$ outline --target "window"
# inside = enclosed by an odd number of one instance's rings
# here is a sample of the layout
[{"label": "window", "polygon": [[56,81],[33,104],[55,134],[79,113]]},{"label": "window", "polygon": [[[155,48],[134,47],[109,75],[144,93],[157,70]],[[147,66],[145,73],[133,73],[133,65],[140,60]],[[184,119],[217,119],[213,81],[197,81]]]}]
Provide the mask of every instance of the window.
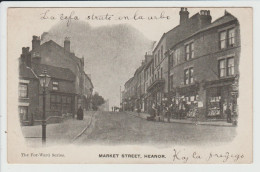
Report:
[{"label": "window", "polygon": [[220,49],[222,49],[226,48],[226,31],[222,31],[221,33],[220,31]]},{"label": "window", "polygon": [[185,46],[185,59],[186,61],[191,59],[194,58],[194,43],[193,42],[188,44]]},{"label": "window", "polygon": [[230,47],[234,47],[235,43],[235,29],[234,28],[220,32],[220,49],[224,49]]},{"label": "window", "polygon": [[192,67],[188,69],[185,69],[184,72],[184,83],[185,85],[194,83],[193,68]]},{"label": "window", "polygon": [[184,72],[184,81],[185,85],[188,84],[189,84],[189,70],[187,68]]},{"label": "window", "polygon": [[229,76],[234,75],[234,58],[228,58],[227,61],[227,70],[228,68],[227,72],[228,77]]},{"label": "window", "polygon": [[163,46],[161,46],[161,59],[163,59]]},{"label": "window", "polygon": [[19,97],[22,98],[28,98],[28,84],[19,84]]},{"label": "window", "polygon": [[157,64],[159,64],[160,60],[160,50],[158,50],[158,57],[157,61],[158,59]]},{"label": "window", "polygon": [[19,108],[20,120],[25,121],[29,120],[28,119],[28,107],[26,106],[19,106]]},{"label": "window", "polygon": [[191,59],[194,58],[194,43],[192,43],[190,44],[191,52]]},{"label": "window", "polygon": [[162,80],[163,69],[162,67],[161,70],[161,78]]},{"label": "window", "polygon": [[231,58],[223,59],[219,60],[219,77],[231,76],[234,75],[234,59],[232,56]]},{"label": "window", "polygon": [[225,77],[226,75],[226,66],[225,61],[227,60],[224,59],[222,60],[220,60],[219,63],[219,73],[220,77]]},{"label": "window", "polygon": [[70,96],[60,95],[53,95],[55,94],[51,95],[51,110],[56,111],[62,112],[65,113],[72,112],[72,98]]},{"label": "window", "polygon": [[156,66],[157,62],[157,55],[155,55],[155,60],[153,61],[155,61],[154,65]]},{"label": "window", "polygon": [[173,66],[177,65],[180,61],[180,49],[178,49],[174,51],[173,61],[172,65],[173,63]]},{"label": "window", "polygon": [[53,81],[52,84],[52,89],[56,91],[59,89],[59,83],[57,81]]},{"label": "window", "polygon": [[190,50],[189,45],[186,45],[185,50],[185,59],[188,60],[189,60],[190,56]]},{"label": "window", "polygon": [[235,29],[234,28],[229,30],[228,31],[228,45],[231,47],[233,47],[235,43]]}]

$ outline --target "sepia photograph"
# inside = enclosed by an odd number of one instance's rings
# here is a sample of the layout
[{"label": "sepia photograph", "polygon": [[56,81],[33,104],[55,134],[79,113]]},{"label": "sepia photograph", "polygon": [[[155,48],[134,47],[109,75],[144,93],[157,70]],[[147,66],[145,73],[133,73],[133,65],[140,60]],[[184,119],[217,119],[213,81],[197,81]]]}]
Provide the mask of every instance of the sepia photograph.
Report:
[{"label": "sepia photograph", "polygon": [[7,127],[8,163],[15,163],[150,163],[155,164],[184,163],[234,164],[252,163],[252,140],[253,116],[252,109],[252,23],[253,17],[252,8],[246,7],[173,7],[122,7],[42,8],[7,8],[7,87],[8,91],[7,104]]}]

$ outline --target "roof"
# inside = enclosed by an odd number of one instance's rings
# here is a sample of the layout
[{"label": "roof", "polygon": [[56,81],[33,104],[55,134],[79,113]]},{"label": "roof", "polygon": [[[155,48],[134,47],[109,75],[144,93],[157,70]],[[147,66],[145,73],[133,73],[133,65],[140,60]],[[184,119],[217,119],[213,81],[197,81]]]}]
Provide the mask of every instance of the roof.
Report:
[{"label": "roof", "polygon": [[[205,31],[218,26],[222,25],[226,23],[228,23],[232,21],[237,20],[237,18],[235,17],[230,13],[226,11],[225,10],[225,15],[217,19],[208,26],[198,31],[199,32]],[[197,33],[198,32],[194,33],[197,34]]]},{"label": "roof", "polygon": [[33,79],[36,79],[36,76],[34,75],[32,70],[25,65],[25,63],[20,63],[19,68],[19,76],[21,77]]},{"label": "roof", "polygon": [[64,68],[58,67],[42,64],[40,64],[32,63],[32,67],[31,67],[33,71],[34,71],[37,76],[39,76],[44,70],[45,69],[47,70],[47,74],[51,76],[52,78],[64,80],[70,81],[74,81],[75,80],[75,76],[71,70],[67,68]]},{"label": "roof", "polygon": [[91,86],[91,88],[94,88],[92,81],[88,75],[89,74],[87,74],[84,72],[85,77],[87,78]]},{"label": "roof", "polygon": [[81,59],[76,56],[75,55],[75,54],[70,52],[64,51],[64,47],[60,46],[59,44],[52,40],[50,40],[40,45],[40,47],[45,45],[50,46],[51,44],[55,44],[57,48],[58,48],[63,52],[65,53],[76,62],[79,63],[81,63]]},{"label": "roof", "polygon": [[[230,22],[233,21],[237,20],[237,18],[232,15],[232,14],[226,11],[225,10],[225,15],[217,19],[209,25],[199,30],[198,31],[191,34],[187,36],[183,39],[178,42],[178,43],[187,39],[195,35],[208,30],[222,25]],[[177,44],[174,44],[170,47],[172,48]]]},{"label": "roof", "polygon": [[126,80],[125,86],[130,83],[133,79],[135,77],[131,77],[127,82]]},{"label": "roof", "polygon": [[[153,51],[155,51],[160,44],[163,39],[165,38],[169,40],[171,42],[167,43],[166,42],[166,46],[169,46],[174,45],[180,41],[184,38],[198,30],[199,24],[196,26],[198,27],[190,27],[192,22],[196,23],[199,23],[195,21],[197,21],[200,15],[201,14],[197,13],[193,15],[193,16],[188,19],[188,22],[180,25],[180,24],[176,26],[167,32],[163,34],[159,41],[155,47]],[[170,47],[166,47],[167,49]]]}]

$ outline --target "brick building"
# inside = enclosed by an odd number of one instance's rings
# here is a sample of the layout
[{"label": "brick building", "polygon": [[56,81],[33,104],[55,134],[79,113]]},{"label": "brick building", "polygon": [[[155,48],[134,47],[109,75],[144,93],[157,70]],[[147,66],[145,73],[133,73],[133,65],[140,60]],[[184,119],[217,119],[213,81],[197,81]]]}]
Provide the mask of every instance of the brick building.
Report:
[{"label": "brick building", "polygon": [[[238,69],[240,50],[240,44],[239,25],[238,21],[234,16],[227,12],[225,12],[224,16],[218,19],[212,23],[173,45],[172,46],[169,51],[169,70],[170,68],[169,77],[170,82],[169,85],[169,92],[177,97],[185,97],[186,101],[192,106],[190,107],[198,108],[198,114],[200,114],[200,118],[226,118],[225,113],[223,113],[227,107],[228,104],[234,112],[236,109],[236,98],[237,94],[236,89],[232,88],[237,86],[238,73],[239,75]],[[199,15],[209,15],[209,11],[201,11]],[[188,116],[192,117],[196,115],[191,112]]]},{"label": "brick building", "polygon": [[183,99],[188,106],[188,111],[185,117],[196,117],[202,120],[210,118],[227,119],[224,112],[229,106],[233,114],[236,114],[238,90],[237,91],[239,74],[238,70],[240,51],[240,32],[238,20],[231,14],[225,11],[224,15],[213,22],[209,10],[203,10],[190,17],[187,8],[181,8],[179,13],[180,17],[180,24],[164,34],[163,35],[153,50],[152,60],[148,62],[144,69],[145,73],[145,97],[149,100],[146,106],[146,112],[151,107],[151,103],[161,104],[163,99],[172,100],[177,104]]},{"label": "brick building", "polygon": [[38,76],[43,73],[44,69],[47,69],[47,74],[51,76],[51,80],[47,90],[46,101],[46,116],[60,116],[64,114],[70,114],[74,116],[79,106],[88,109],[91,107],[91,97],[93,89],[93,84],[87,74],[83,71],[84,67],[84,59],[77,58],[74,54],[69,52],[69,41],[67,38],[64,43],[64,48],[52,41],[47,42],[41,45],[39,37],[33,36],[32,45],[32,51],[29,51],[29,47],[23,47],[20,59],[19,74],[20,81],[19,82],[19,111],[22,124],[27,125],[32,125],[34,120],[41,119],[42,113],[42,89],[40,85]]}]

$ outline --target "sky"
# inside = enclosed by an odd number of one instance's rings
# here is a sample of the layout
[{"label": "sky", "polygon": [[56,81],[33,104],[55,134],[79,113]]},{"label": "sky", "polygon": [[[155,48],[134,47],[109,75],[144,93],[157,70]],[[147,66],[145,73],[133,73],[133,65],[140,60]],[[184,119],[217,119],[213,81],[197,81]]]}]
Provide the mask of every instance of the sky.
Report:
[{"label": "sky", "polygon": [[[91,27],[97,28],[103,26],[115,25],[125,23],[130,25],[137,29],[147,37],[150,41],[158,41],[163,34],[179,24],[179,14],[180,8],[19,8],[9,8],[8,13],[8,40],[13,40],[9,42],[12,46],[8,54],[11,57],[19,57],[21,53],[21,48],[27,46],[31,47],[31,43],[32,35],[40,36],[43,32],[47,32],[49,30],[56,24],[61,21],[66,21],[68,25],[73,24],[72,21],[76,22],[79,21],[85,21],[89,23]],[[224,15],[225,8],[188,8],[190,15],[190,17],[201,10],[211,10],[212,21]],[[229,8],[226,10],[239,17],[239,9]],[[117,100],[110,101],[110,106],[116,105],[119,106],[119,96]],[[122,91],[124,83],[121,83]],[[102,90],[93,90],[95,91],[102,92]],[[79,53],[78,57],[83,57]],[[109,95],[104,98],[109,99]],[[119,91],[116,93],[119,95]]]}]

